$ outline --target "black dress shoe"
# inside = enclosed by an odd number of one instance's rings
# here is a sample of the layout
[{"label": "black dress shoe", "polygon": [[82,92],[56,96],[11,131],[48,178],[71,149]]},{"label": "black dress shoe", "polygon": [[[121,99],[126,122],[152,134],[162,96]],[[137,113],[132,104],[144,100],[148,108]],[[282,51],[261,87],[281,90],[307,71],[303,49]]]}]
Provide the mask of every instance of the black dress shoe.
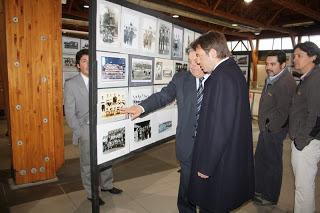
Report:
[{"label": "black dress shoe", "polygon": [[106,192],[106,191],[112,194],[120,194],[124,191],[115,187],[111,188],[113,189],[102,189],[100,190]]},{"label": "black dress shoe", "polygon": [[[105,205],[105,203],[99,196],[99,204],[100,206]],[[92,202],[92,198],[87,198],[88,200]]]}]

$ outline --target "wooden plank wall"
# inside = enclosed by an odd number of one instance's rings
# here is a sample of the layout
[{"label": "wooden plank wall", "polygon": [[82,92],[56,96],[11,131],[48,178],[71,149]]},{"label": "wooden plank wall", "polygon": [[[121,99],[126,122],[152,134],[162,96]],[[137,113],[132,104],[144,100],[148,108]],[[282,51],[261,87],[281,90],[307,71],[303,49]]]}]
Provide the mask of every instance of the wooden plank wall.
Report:
[{"label": "wooden plank wall", "polygon": [[7,44],[7,63],[9,104],[10,118],[10,137],[12,145],[13,166],[16,184],[29,183],[54,178],[57,170],[63,164],[64,160],[63,115],[62,102],[61,27],[61,0],[3,0],[5,7],[5,16]]},{"label": "wooden plank wall", "polygon": [[[6,74],[6,69],[7,71],[6,64],[6,34],[3,32],[1,33],[0,34],[0,110],[5,110],[6,108],[6,102],[5,91],[7,91],[5,88],[5,79],[7,79]],[[4,4],[3,0],[0,0],[0,28],[2,32],[5,27],[4,8]]]}]

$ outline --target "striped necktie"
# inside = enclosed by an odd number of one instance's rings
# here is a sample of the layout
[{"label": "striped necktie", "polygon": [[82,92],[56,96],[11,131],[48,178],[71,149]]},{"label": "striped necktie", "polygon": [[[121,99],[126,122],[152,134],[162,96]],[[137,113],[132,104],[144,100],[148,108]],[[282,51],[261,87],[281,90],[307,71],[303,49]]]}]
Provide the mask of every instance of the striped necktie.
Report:
[{"label": "striped necktie", "polygon": [[204,88],[202,84],[202,83],[204,79],[204,77],[201,77],[199,80],[199,86],[197,90],[197,95],[196,110],[196,120],[198,124],[198,121],[201,107],[201,105],[203,97],[203,92]]}]

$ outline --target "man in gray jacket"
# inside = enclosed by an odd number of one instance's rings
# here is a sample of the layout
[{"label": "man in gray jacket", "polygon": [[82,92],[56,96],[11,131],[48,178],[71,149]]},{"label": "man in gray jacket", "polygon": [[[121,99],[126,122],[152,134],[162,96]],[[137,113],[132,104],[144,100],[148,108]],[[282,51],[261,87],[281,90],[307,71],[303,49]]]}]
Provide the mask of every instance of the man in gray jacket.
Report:
[{"label": "man in gray jacket", "polygon": [[289,133],[291,140],[293,141],[291,146],[292,148],[291,161],[295,178],[295,198],[294,213],[313,213],[315,210],[315,179],[318,169],[317,165],[320,160],[320,70],[319,66],[320,60],[320,50],[318,46],[311,42],[298,43],[294,48],[294,66],[302,75],[300,79],[300,82],[293,97],[293,102],[290,110]]},{"label": "man in gray jacket", "polygon": [[[91,184],[90,161],[90,144],[89,121],[89,62],[88,49],[81,49],[76,55],[76,65],[79,70],[79,74],[65,82],[64,91],[64,106],[65,114],[68,125],[72,128],[73,132],[73,144],[77,145],[79,142],[80,146],[80,169],[82,181],[84,188],[87,193],[88,198],[91,202]],[[100,173],[100,181],[101,191],[107,191],[113,194],[118,194],[122,192],[122,190],[115,188],[112,183],[113,179],[112,169],[110,168],[105,170]],[[104,201],[99,197],[99,204],[104,206]]]},{"label": "man in gray jacket", "polygon": [[259,107],[259,118],[258,122],[260,131],[258,142],[255,154],[255,194],[254,203],[258,205],[273,205],[277,204],[281,189],[283,165],[282,159],[283,147],[283,141],[288,133],[289,109],[291,104],[291,100],[296,88],[296,84],[291,74],[286,67],[286,54],[280,50],[274,50],[267,55],[266,62],[266,71],[268,75],[261,96]]},{"label": "man in gray jacket", "polygon": [[140,116],[154,111],[172,102],[176,99],[178,108],[178,123],[176,131],[176,156],[180,163],[181,170],[180,171],[180,181],[177,204],[180,213],[196,213],[196,206],[190,203],[187,196],[190,174],[195,134],[196,126],[196,112],[197,90],[200,86],[200,79],[203,79],[201,83],[204,86],[204,81],[210,76],[207,74],[205,75],[196,61],[197,58],[194,49],[189,49],[188,60],[190,72],[179,72],[175,74],[171,82],[159,92],[152,95],[143,101],[142,101],[140,105],[136,105],[126,109],[123,109],[122,112],[131,114],[133,119]]}]

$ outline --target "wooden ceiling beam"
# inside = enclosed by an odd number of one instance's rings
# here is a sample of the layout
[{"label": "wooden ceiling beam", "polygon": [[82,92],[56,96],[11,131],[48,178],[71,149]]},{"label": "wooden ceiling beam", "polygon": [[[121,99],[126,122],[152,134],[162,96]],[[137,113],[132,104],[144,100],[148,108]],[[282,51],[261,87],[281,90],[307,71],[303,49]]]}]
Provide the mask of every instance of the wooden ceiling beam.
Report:
[{"label": "wooden ceiling beam", "polygon": [[288,9],[292,10],[297,13],[304,15],[317,21],[320,21],[320,13],[314,10],[310,9],[310,8],[303,5],[290,0],[291,1],[285,0],[273,0],[271,1],[282,6]]},{"label": "wooden ceiling beam", "polygon": [[281,12],[281,10],[282,12],[284,8],[281,8],[277,10],[274,14],[269,20],[267,23],[267,25],[271,25],[272,23]]},{"label": "wooden ceiling beam", "polygon": [[72,12],[73,1],[75,0],[71,0],[69,6],[68,11],[69,13]]},{"label": "wooden ceiling beam", "polygon": [[222,0],[217,0],[212,9],[214,10],[212,11],[215,11],[219,5],[221,1]]},{"label": "wooden ceiling beam", "polygon": [[251,26],[262,29],[263,30],[268,30],[289,34],[298,34],[295,32],[284,28],[273,26],[267,26],[267,25],[254,20],[249,19],[237,16],[232,14],[217,10],[213,11],[209,10],[206,6],[199,4],[198,3],[184,0],[168,0],[171,2],[183,6],[195,9],[202,13],[204,13],[221,18],[237,23],[245,25]]}]

